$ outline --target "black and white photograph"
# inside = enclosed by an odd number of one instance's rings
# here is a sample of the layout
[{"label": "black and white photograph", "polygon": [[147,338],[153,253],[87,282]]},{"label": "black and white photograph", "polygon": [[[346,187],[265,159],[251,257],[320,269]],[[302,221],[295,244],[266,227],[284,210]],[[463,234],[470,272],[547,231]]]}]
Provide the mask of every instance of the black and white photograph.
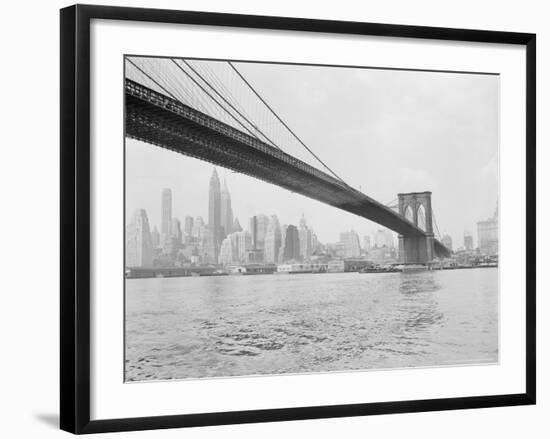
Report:
[{"label": "black and white photograph", "polygon": [[130,382],[338,372],[499,364],[499,75],[495,73],[392,69],[369,66],[314,65],[221,59],[137,56],[124,56],[124,211],[124,233],[124,380]]},{"label": "black and white photograph", "polygon": [[550,137],[550,88],[544,84],[550,70],[550,28],[544,2],[402,0],[321,2],[232,0],[105,0],[80,3],[32,1],[7,3],[1,28],[3,43],[3,109],[1,177],[2,283],[1,438],[57,439],[71,435],[155,439],[335,439],[490,439],[545,438],[550,410],[550,380],[540,379],[550,360],[550,300],[543,300],[550,285],[549,248],[550,153],[543,146]]}]

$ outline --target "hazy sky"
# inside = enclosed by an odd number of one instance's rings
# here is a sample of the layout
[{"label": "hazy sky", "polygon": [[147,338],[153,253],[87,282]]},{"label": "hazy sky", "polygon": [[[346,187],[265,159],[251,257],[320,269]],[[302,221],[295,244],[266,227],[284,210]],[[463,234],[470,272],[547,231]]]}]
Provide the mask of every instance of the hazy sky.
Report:
[{"label": "hazy sky", "polygon": [[[393,200],[398,192],[432,191],[432,204],[441,234],[450,233],[455,248],[462,245],[464,231],[469,230],[476,239],[476,223],[493,215],[498,197],[498,119],[499,76],[385,70],[237,63],[238,68],[277,112],[320,158],[348,183],[381,202]],[[208,217],[208,187],[213,165],[135,140],[126,140],[127,218],[137,207],[146,209],[151,224],[160,228],[161,192],[166,186],[173,190],[173,215],[181,220],[187,215]],[[337,242],[340,232],[354,228],[361,236],[372,233],[380,226],[369,221],[269,184],[217,167],[221,180],[226,179],[232,196],[234,213],[244,228],[250,216],[257,214],[278,214],[281,224],[298,224],[302,212],[322,242]],[[312,164],[316,162],[295,144],[282,149]]]}]

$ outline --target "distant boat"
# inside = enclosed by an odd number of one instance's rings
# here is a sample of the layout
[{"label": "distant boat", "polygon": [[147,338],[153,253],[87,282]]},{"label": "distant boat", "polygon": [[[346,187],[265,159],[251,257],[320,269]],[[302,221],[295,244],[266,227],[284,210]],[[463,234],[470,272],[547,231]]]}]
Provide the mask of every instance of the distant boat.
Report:
[{"label": "distant boat", "polygon": [[229,274],[227,272],[219,271],[215,271],[213,272],[191,272],[191,276],[194,277],[199,277],[218,276],[225,276]]},{"label": "distant boat", "polygon": [[483,262],[477,265],[479,266],[477,267],[484,268],[498,267],[498,262]]},{"label": "distant boat", "polygon": [[375,273],[389,273],[400,272],[404,271],[400,268],[396,267],[371,267],[369,268],[364,268],[358,271],[358,273],[366,274]]},{"label": "distant boat", "polygon": [[415,264],[412,264],[408,265],[404,265],[402,271],[406,273],[410,273],[426,271],[430,268],[429,267],[425,265]]},{"label": "distant boat", "polygon": [[289,264],[281,264],[277,266],[276,274],[301,274],[320,273],[326,273],[328,268],[327,264],[313,263],[291,263]]}]

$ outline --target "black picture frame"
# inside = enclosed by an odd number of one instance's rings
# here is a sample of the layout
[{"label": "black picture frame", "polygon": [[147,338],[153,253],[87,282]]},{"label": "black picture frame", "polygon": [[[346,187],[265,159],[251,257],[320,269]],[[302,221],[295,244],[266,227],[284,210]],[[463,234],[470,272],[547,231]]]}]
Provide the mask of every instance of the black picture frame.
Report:
[{"label": "black picture frame", "polygon": [[[152,429],[313,419],[318,418],[359,416],[379,414],[432,411],[535,404],[536,398],[536,205],[535,145],[536,141],[536,34],[337,21],[136,8],[80,5],[75,5],[60,10],[60,121],[61,211],[60,232],[61,236],[60,285],[60,428],[77,434]],[[90,114],[90,22],[94,19],[170,23],[346,34],[522,45],[526,47],[526,160],[527,164],[526,225],[526,358],[525,393],[501,395],[341,405],[143,417],[138,418],[90,420]]]}]

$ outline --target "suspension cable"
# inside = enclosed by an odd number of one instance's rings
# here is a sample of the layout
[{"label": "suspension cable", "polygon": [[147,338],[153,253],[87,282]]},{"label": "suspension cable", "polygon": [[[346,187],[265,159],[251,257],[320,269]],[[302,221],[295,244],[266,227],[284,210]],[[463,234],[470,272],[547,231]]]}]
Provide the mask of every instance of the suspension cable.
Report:
[{"label": "suspension cable", "polygon": [[253,123],[245,116],[230,102],[226,98],[206,79],[185,59],[181,59],[185,65],[199,77],[204,83],[208,85],[211,90],[215,92],[218,97],[219,97],[228,105],[242,118],[249,124],[267,140],[271,145],[280,150],[281,150],[274,142]]},{"label": "suspension cable", "polygon": [[321,160],[292,130],[260,95],[250,83],[246,79],[241,73],[233,64],[230,60],[228,63],[236,73],[251,90],[270,111],[279,121],[291,134],[310,154],[314,157],[331,173],[339,180],[347,186],[347,183],[340,177]]},{"label": "suspension cable", "polygon": [[214,97],[194,78],[186,71],[172,58],[170,58],[173,63],[190,79],[212,100],[223,110],[236,122],[251,135],[256,138],[259,138],[254,133],[237,118],[228,110]]},{"label": "suspension cable", "polygon": [[168,90],[152,77],[136,64],[129,58],[125,59],[130,63],[144,75],[155,84],[160,88],[167,94],[176,101],[181,102],[178,98]]},{"label": "suspension cable", "polygon": [[440,240],[441,239],[441,235],[439,229],[437,225],[437,223],[434,211],[433,212],[433,207],[432,210],[432,217],[435,227],[435,228],[437,232],[437,236]]}]

